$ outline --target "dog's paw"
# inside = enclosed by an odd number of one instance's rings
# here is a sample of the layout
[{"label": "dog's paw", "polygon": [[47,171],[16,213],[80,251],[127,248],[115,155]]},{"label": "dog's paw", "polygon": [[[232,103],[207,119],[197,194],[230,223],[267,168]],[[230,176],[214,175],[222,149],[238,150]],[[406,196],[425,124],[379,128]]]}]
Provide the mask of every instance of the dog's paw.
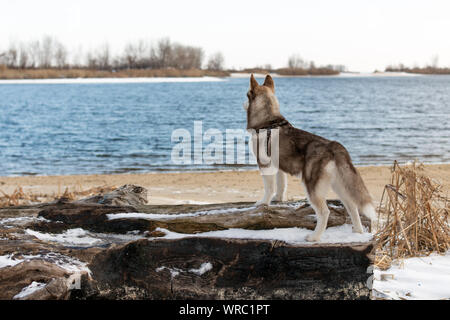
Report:
[{"label": "dog's paw", "polygon": [[262,200],[257,201],[254,205],[254,206],[258,207],[259,206],[269,206],[270,202],[268,203]]},{"label": "dog's paw", "polygon": [[272,201],[277,202],[285,202],[289,199],[287,199],[287,195],[283,194],[285,195],[275,195],[272,200]]},{"label": "dog's paw", "polygon": [[311,234],[310,234],[306,236],[306,240],[309,242],[316,242],[320,241],[320,236],[314,233],[313,233]]},{"label": "dog's paw", "polygon": [[358,227],[352,226],[352,231],[353,233],[357,233],[362,234],[364,231],[362,226],[356,226]]}]

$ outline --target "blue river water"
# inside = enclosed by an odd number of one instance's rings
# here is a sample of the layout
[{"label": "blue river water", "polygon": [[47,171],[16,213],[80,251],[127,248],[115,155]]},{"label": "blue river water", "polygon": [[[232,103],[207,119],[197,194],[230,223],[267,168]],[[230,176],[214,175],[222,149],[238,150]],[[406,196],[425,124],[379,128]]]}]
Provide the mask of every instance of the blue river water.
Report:
[{"label": "blue river water", "polygon": [[[179,127],[190,132],[194,141],[194,121],[202,121],[203,132],[211,128],[217,129],[225,135],[226,129],[246,129],[246,114],[242,108],[248,88],[248,79],[226,78],[221,81],[130,83],[66,83],[62,84],[28,83],[0,83],[0,176],[112,173],[200,170],[255,169],[253,164],[198,163],[176,164],[170,156],[176,143],[171,138],[173,131]],[[373,165],[392,164],[394,160],[405,161],[416,159],[428,163],[450,162],[450,76],[373,77],[309,77],[275,78],[276,91],[283,115],[297,127],[342,143],[349,151],[356,165]],[[203,149],[209,144],[204,142]]]}]

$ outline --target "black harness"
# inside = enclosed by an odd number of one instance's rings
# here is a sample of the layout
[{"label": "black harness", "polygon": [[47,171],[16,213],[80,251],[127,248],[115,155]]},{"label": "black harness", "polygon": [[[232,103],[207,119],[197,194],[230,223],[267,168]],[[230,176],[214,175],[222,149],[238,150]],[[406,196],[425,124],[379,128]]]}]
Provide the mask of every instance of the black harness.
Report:
[{"label": "black harness", "polygon": [[259,131],[262,130],[266,130],[267,132],[266,147],[266,153],[268,157],[271,157],[271,146],[270,142],[271,138],[271,130],[277,128],[290,124],[287,120],[273,120],[269,125],[255,129],[257,136],[257,162],[259,166],[264,168],[269,166],[270,164],[266,165],[261,163],[259,157]]}]

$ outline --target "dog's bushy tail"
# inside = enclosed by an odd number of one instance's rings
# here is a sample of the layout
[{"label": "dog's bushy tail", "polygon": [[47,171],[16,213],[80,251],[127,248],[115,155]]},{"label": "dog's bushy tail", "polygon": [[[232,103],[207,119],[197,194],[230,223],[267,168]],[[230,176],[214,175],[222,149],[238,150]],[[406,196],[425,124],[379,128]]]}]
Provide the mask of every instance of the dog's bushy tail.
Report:
[{"label": "dog's bushy tail", "polygon": [[342,156],[337,166],[339,178],[341,182],[341,186],[345,189],[345,193],[349,199],[357,206],[359,213],[364,215],[370,219],[371,221],[375,221],[377,218],[376,210],[373,204],[373,200],[368,190],[363,181],[361,176],[357,170],[353,165],[347,153],[344,158]]},{"label": "dog's bushy tail", "polygon": [[343,168],[346,172],[342,174],[342,178],[344,181],[345,186],[348,191],[349,196],[353,202],[357,206],[359,213],[364,215],[372,221],[375,221],[377,217],[376,214],[375,208],[373,204],[373,200],[368,190],[363,181],[361,176],[354,166],[350,164],[351,168]]}]

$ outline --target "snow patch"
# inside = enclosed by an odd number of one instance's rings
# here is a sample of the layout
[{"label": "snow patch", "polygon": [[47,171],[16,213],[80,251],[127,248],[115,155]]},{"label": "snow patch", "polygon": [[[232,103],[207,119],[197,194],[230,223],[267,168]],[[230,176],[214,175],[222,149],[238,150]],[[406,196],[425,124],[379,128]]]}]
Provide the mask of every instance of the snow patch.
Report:
[{"label": "snow patch", "polygon": [[[427,300],[450,299],[450,250],[444,255],[433,254],[427,257],[420,257],[408,258],[401,261],[396,261],[389,270],[382,271],[378,269],[374,269],[374,283],[373,281],[374,296],[377,297],[390,299]],[[384,280],[381,279],[384,274]]]},{"label": "snow patch", "polygon": [[152,213],[125,213],[107,214],[108,220],[121,219],[144,219],[148,220],[165,219],[174,219],[188,217],[192,217],[206,215],[222,214],[237,213],[247,211],[257,207],[251,206],[253,207],[238,208],[218,209],[198,211],[189,213],[160,214]]},{"label": "snow patch", "polygon": [[30,223],[43,222],[50,222],[50,220],[48,220],[42,217],[31,217],[27,216],[29,217],[21,217],[9,218],[1,219],[0,221],[0,225],[5,228],[10,228],[20,226],[18,227],[23,226]]},{"label": "snow patch", "polygon": [[205,262],[207,263],[202,263],[200,267],[197,269],[191,268],[193,269],[189,269],[189,272],[196,274],[200,276],[207,272],[211,270],[213,266],[212,265],[210,262]]},{"label": "snow patch", "polygon": [[44,283],[33,281],[30,285],[22,289],[21,292],[14,296],[13,299],[22,299],[39,290],[45,287],[46,285],[46,283]]},{"label": "snow patch", "polygon": [[14,266],[19,263],[23,261],[24,260],[18,259],[14,259],[12,254],[8,255],[0,256],[0,269],[6,267]]},{"label": "snow patch", "polygon": [[[214,231],[192,234],[184,234],[170,231],[166,229],[158,228],[156,230],[166,233],[165,237],[153,238],[150,239],[159,239],[163,238],[168,239],[178,239],[190,237],[204,237],[223,238],[246,239],[271,240],[277,240],[292,244],[305,244],[310,242],[306,241],[306,236],[312,233],[314,231],[303,228],[292,227],[294,228],[278,228],[266,230],[252,230],[233,228],[233,229]],[[352,232],[352,226],[348,224],[327,228],[321,238],[320,243],[342,243],[363,242],[367,242],[371,240],[373,236],[370,232],[365,232],[361,234]]]},{"label": "snow patch", "polygon": [[43,260],[54,264],[62,268],[71,273],[80,272],[86,271],[84,272],[92,273],[87,266],[87,263],[81,262],[80,260],[54,252],[49,252],[49,253],[38,255],[23,255],[22,258],[13,258],[12,254],[4,256],[0,256],[0,269],[6,267],[11,267],[25,261],[36,260]]},{"label": "snow patch", "polygon": [[35,237],[43,241],[56,242],[66,246],[75,246],[82,247],[97,246],[112,243],[120,243],[138,240],[144,238],[144,235],[140,235],[138,230],[130,231],[126,234],[113,234],[95,233],[87,231],[81,228],[76,228],[74,229],[69,229],[60,234],[43,233],[29,229],[24,230],[26,233]]},{"label": "snow patch", "polygon": [[169,270],[172,279],[179,275],[183,270],[182,270],[178,268],[171,268],[163,266],[156,269],[156,272],[160,272],[164,270],[165,269]]},{"label": "snow patch", "polygon": [[70,229],[60,234],[43,233],[29,229],[26,229],[25,232],[30,235],[34,236],[39,239],[43,241],[57,242],[68,245],[90,246],[101,242],[101,240],[93,237],[89,236],[88,232],[80,228],[76,228],[74,229]]},{"label": "snow patch", "polygon": [[166,269],[169,270],[172,279],[179,275],[180,273],[184,272],[188,272],[193,273],[200,276],[207,272],[211,270],[213,266],[210,262],[206,262],[201,264],[199,268],[195,269],[196,268],[192,268],[187,271],[184,270],[179,268],[174,267],[172,268],[164,266],[159,267],[155,269],[156,272],[160,272]]},{"label": "snow patch", "polygon": [[332,203],[328,203],[327,205],[331,208],[336,209],[342,209],[340,210],[344,209],[344,207],[340,205],[336,205]]},{"label": "snow patch", "polygon": [[54,252],[50,252],[43,255],[35,256],[34,255],[34,259],[41,259],[52,263],[64,269],[70,273],[74,273],[87,272],[91,275],[91,270],[87,267],[87,263],[81,261],[75,258],[67,256]]}]

